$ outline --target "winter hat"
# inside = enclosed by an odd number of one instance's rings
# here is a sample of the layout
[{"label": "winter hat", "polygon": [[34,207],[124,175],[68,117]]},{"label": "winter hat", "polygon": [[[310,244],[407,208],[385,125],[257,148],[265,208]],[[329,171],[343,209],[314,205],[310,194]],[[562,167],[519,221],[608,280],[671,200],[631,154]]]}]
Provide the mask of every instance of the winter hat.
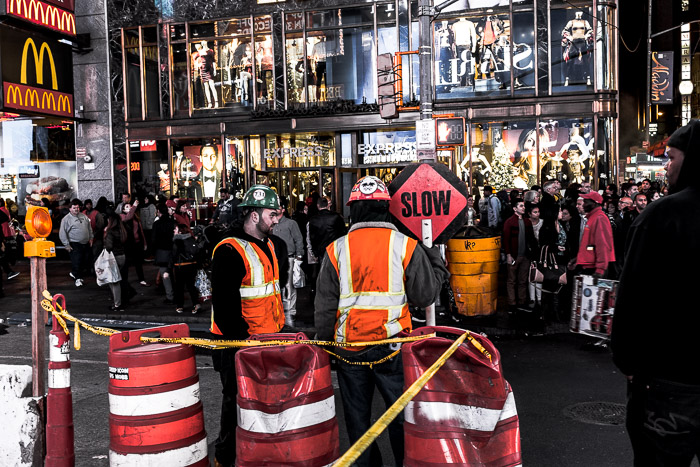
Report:
[{"label": "winter hat", "polygon": [[599,204],[602,204],[603,200],[602,195],[601,196],[598,192],[592,191],[591,192],[579,195],[579,198],[588,199],[589,199]]},{"label": "winter hat", "polygon": [[688,124],[680,128],[673,133],[669,139],[667,146],[675,148],[683,152],[685,157],[684,157],[679,176],[675,186],[669,187],[671,193],[677,192],[687,187],[692,186],[700,187],[700,177],[696,176],[700,168],[700,157],[698,157],[700,150],[700,120],[692,119]]}]

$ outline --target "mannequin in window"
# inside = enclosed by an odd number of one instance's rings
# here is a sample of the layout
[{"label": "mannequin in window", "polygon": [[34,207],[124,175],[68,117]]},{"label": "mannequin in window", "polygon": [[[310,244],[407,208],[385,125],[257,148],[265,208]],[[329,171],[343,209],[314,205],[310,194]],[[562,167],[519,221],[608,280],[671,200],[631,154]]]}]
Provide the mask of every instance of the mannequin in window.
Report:
[{"label": "mannequin in window", "polygon": [[214,79],[217,73],[214,51],[208,48],[207,41],[204,40],[199,43],[195,44],[196,53],[195,54],[195,65],[197,66],[204,91],[206,100],[207,108],[218,108],[218,98],[215,86]]},{"label": "mannequin in window", "polygon": [[256,42],[256,58],[259,64],[260,73],[258,77],[258,96],[263,97],[267,100],[271,98],[271,93],[273,82],[273,61],[274,61],[271,36],[266,36],[264,41]]},{"label": "mannequin in window", "polygon": [[495,69],[495,52],[494,47],[498,38],[503,31],[503,22],[496,16],[488,16],[481,31],[480,39],[481,47],[480,59],[482,78],[493,78]]},{"label": "mannequin in window", "polygon": [[450,92],[453,82],[453,77],[451,76],[452,64],[451,60],[456,57],[456,52],[455,37],[454,33],[448,24],[448,20],[442,20],[435,34],[435,38],[437,54],[439,77],[436,88],[441,92]]},{"label": "mannequin in window", "polygon": [[495,76],[496,80],[499,84],[499,89],[506,90],[510,85],[511,59],[510,43],[506,34],[499,36],[493,48],[495,52]]},{"label": "mannequin in window", "polygon": [[170,191],[170,173],[168,170],[168,164],[163,162],[160,166],[160,170],[157,174],[159,181],[159,193],[162,193],[169,197]]},{"label": "mannequin in window", "polygon": [[252,76],[252,51],[250,43],[240,43],[237,46],[233,55],[233,66],[235,69],[234,76],[237,76],[234,81],[236,100],[247,106],[250,102],[250,91]]},{"label": "mannequin in window", "polygon": [[474,86],[474,55],[476,52],[478,39],[474,23],[466,18],[461,18],[451,26],[454,33],[454,38],[456,49],[456,54],[460,61],[460,68],[459,72],[462,86]]},{"label": "mannequin in window", "polygon": [[565,82],[564,85],[567,86],[571,83],[586,83],[587,87],[591,85],[591,52],[593,44],[593,31],[589,22],[583,18],[583,11],[577,11],[574,18],[568,22],[562,32],[562,47],[564,63]]},{"label": "mannequin in window", "polygon": [[[317,81],[312,64],[312,58],[310,55],[307,59],[308,67],[306,75],[306,83],[308,88],[309,102],[315,102],[316,97],[316,93]],[[298,60],[298,61],[295,67],[295,71],[303,76],[305,69],[305,64],[303,58]],[[300,97],[300,102],[305,102],[305,96],[302,89]],[[303,84],[303,77],[302,82]]]},{"label": "mannequin in window", "polygon": [[575,134],[570,137],[570,141],[563,146],[561,150],[561,155],[565,154],[571,171],[571,179],[570,183],[580,183],[585,180],[590,180],[589,174],[590,170],[589,149],[583,138],[577,134]]},{"label": "mannequin in window", "polygon": [[318,42],[313,46],[312,53],[312,57],[316,79],[316,100],[321,101],[321,91],[322,81],[327,86],[326,66],[327,48],[326,40],[325,36],[321,36]]},{"label": "mannequin in window", "polygon": [[172,175],[173,173],[175,183],[180,183],[182,177],[181,172],[181,168],[182,160],[184,159],[184,155],[183,151],[175,151],[172,164]]}]

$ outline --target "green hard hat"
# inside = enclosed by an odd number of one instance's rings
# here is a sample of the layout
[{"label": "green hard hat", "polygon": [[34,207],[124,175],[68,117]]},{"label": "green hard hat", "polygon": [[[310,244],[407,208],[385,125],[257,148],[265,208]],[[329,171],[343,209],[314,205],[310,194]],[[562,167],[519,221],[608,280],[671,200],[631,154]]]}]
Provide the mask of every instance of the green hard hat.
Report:
[{"label": "green hard hat", "polygon": [[240,202],[239,207],[255,207],[271,209],[279,209],[279,199],[277,195],[269,186],[263,185],[254,185],[246,192],[241,203]]}]

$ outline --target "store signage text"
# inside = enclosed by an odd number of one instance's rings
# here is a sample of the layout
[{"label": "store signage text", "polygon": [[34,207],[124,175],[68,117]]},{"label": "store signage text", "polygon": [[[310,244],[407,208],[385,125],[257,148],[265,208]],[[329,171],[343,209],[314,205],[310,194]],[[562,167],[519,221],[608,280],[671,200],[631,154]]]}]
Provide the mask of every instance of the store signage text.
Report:
[{"label": "store signage text", "polygon": [[284,148],[272,148],[264,150],[264,156],[266,159],[290,157],[319,157],[323,156],[323,148],[319,146],[315,146],[309,147],[298,148],[294,147]]},{"label": "store signage text", "polygon": [[271,17],[267,16],[264,17],[258,17],[253,20],[249,18],[245,18],[238,20],[239,24],[236,33],[239,34],[251,34],[251,25],[255,33],[262,33],[271,31]]},{"label": "store signage text", "polygon": [[361,144],[358,145],[358,154],[363,157],[363,164],[389,163],[402,162],[409,162],[417,160],[417,148],[415,142],[405,142],[407,143]]},{"label": "store signage text", "polygon": [[14,29],[3,29],[0,42],[2,50],[3,105],[5,109],[23,110],[43,114],[73,118],[72,74],[72,53],[70,47],[51,40],[45,40],[38,37],[23,37]]},{"label": "store signage text", "polygon": [[75,17],[74,12],[59,8],[54,4],[62,5],[62,2],[47,2],[39,0],[6,0],[6,14],[52,30],[72,36],[76,35]]},{"label": "store signage text", "polygon": [[[440,64],[439,60],[435,62],[435,74],[437,82],[436,85],[459,85],[462,77],[466,74],[473,74],[476,65],[474,58],[468,58],[468,50],[464,50],[460,56],[449,60],[450,64],[450,70],[449,75],[452,81],[444,81],[443,76],[439,71]],[[523,50],[520,52],[513,54],[513,60],[514,68],[521,71],[526,70],[533,69],[534,65],[532,47],[527,44],[515,44],[515,50]],[[495,67],[492,71],[497,72],[510,71],[504,63],[495,61]]]},{"label": "store signage text", "polygon": [[655,104],[668,104],[673,103],[673,52],[652,52],[651,89],[651,101]]}]

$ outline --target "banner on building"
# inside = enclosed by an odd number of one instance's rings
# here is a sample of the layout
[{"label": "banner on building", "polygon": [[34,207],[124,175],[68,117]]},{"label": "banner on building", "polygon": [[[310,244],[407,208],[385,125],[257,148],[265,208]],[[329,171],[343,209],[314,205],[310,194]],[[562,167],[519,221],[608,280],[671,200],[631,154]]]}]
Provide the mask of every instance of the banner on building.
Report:
[{"label": "banner on building", "polygon": [[673,79],[673,52],[652,52],[651,75],[651,104],[672,104],[674,88]]},{"label": "banner on building", "polygon": [[70,46],[52,39],[31,32],[3,26],[0,30],[0,53],[2,69],[2,100],[3,110],[7,109],[34,114],[74,118],[73,91],[72,51]]}]

